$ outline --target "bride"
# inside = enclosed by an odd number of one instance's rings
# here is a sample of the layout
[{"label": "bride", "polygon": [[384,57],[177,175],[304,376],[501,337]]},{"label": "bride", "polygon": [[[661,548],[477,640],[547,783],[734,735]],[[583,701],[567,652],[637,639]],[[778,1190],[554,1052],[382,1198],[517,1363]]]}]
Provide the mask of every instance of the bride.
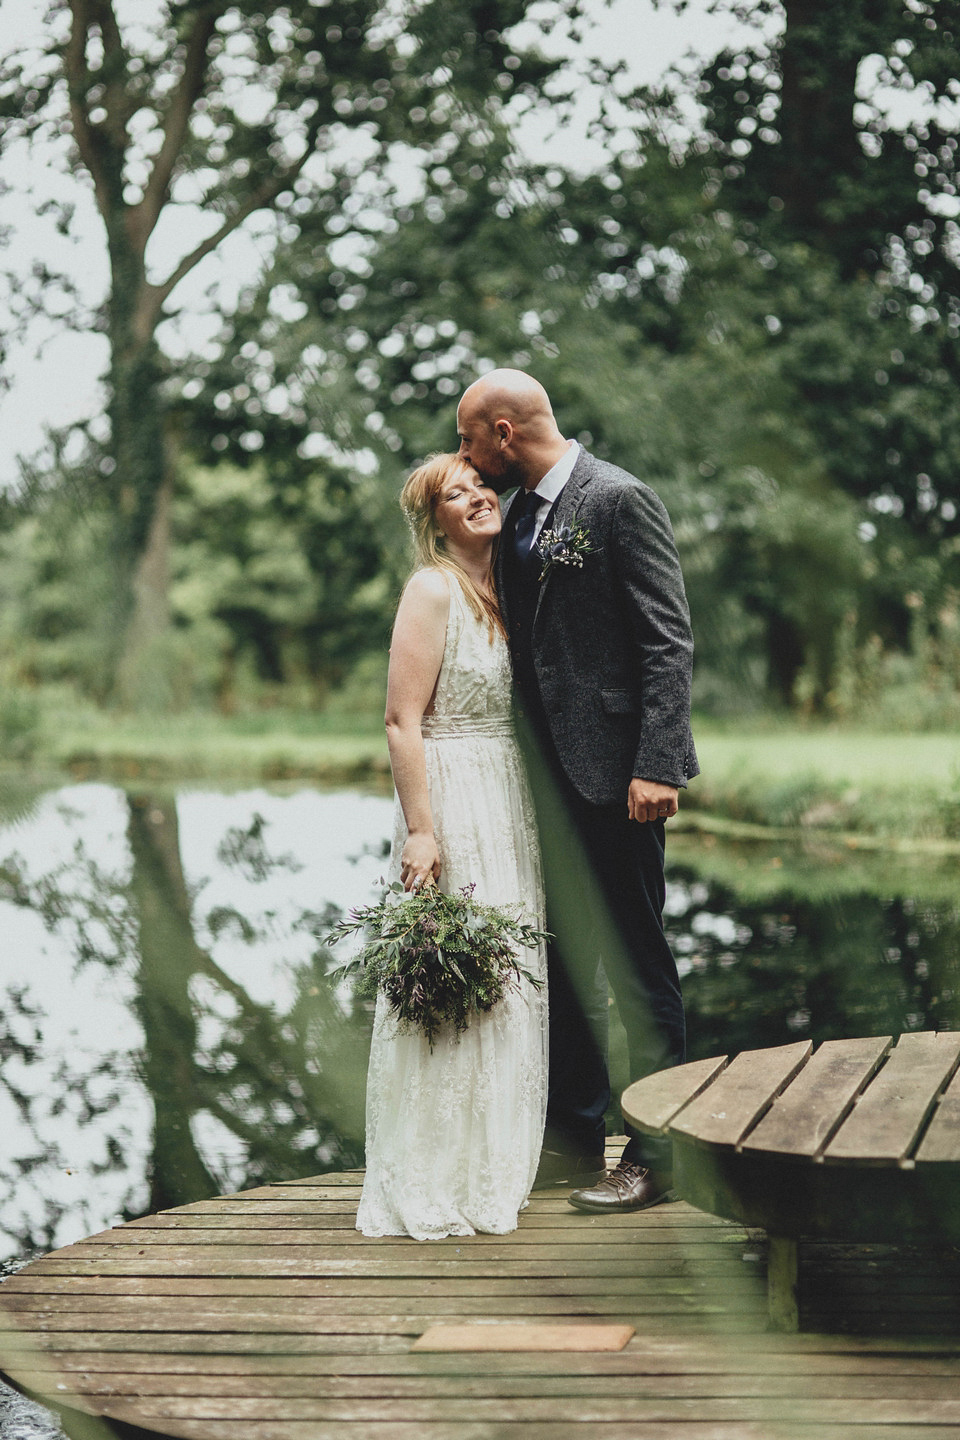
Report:
[{"label": "bride", "polygon": [[[387,689],[386,726],[397,801],[391,865],[408,892],[433,881],[448,893],[473,884],[477,901],[523,911],[523,920],[542,929],[544,916],[539,854],[532,805],[510,718],[511,683],[509,653],[492,582],[492,559],[501,524],[498,500],[470,466],[454,455],[437,455],[412,474],[400,495],[420,563],[401,597],[392,638]],[[547,994],[524,980],[488,1013],[475,1015],[461,1038],[443,1032],[431,1048],[420,1032],[398,1027],[382,995],[377,1001],[367,1085],[366,1172],[356,1225],[367,1236],[407,1234],[421,1240],[515,1229],[536,1173],[544,1125],[547,1077]],[[523,964],[545,982],[546,966],[543,947],[523,955]]]}]

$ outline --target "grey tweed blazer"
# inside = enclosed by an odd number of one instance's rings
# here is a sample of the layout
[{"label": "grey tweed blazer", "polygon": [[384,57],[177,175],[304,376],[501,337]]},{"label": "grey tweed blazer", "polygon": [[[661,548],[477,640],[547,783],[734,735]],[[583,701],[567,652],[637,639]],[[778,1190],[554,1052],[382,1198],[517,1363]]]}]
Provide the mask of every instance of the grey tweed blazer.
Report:
[{"label": "grey tweed blazer", "polygon": [[[573,785],[591,804],[625,803],[630,778],[636,776],[680,787],[700,772],[689,723],[693,644],[683,580],[669,517],[656,492],[621,469],[581,451],[549,522],[553,529],[578,521],[588,532],[593,549],[581,567],[553,565],[541,583],[532,633],[533,660],[550,733],[561,764]],[[509,632],[511,598],[501,554],[495,567],[500,603]],[[514,496],[503,507],[508,515]]]}]

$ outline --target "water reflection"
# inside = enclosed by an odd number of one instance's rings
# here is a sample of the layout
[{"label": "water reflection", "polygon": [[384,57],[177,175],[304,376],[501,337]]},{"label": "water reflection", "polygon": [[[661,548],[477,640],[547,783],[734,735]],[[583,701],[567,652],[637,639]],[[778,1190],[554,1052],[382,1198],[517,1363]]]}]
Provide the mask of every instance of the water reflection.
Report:
[{"label": "water reflection", "polygon": [[325,980],[326,952],[318,952],[311,926],[328,905],[361,903],[375,891],[392,804],[382,797],[356,794],[128,794],[106,786],[79,786],[43,797],[30,818],[0,832],[0,923],[5,940],[0,968],[0,1134],[0,1227],[8,1256],[44,1251],[123,1218],[240,1187],[358,1163],[361,1158],[367,1019]]},{"label": "water reflection", "polygon": [[[105,785],[80,785],[40,794],[0,831],[0,1135],[0,1259],[45,1251],[134,1215],[235,1188],[356,1164],[362,1160],[363,1087],[369,1019],[326,979],[327,955],[312,936],[324,914],[371,899],[382,871],[392,803],[382,794],[125,792]],[[789,1040],[957,1026],[960,1013],[960,912],[950,871],[868,857],[731,847],[677,835],[669,873],[668,924],[685,976],[692,1058]],[[622,1048],[614,1049],[614,1082],[624,1083]]]},{"label": "water reflection", "polygon": [[958,902],[863,890],[850,894],[810,895],[784,884],[761,899],[748,899],[729,885],[679,864],[672,868],[668,901],[669,931],[685,980],[692,1058],[777,1044],[808,1036],[817,1041],[851,1035],[898,1034],[906,1030],[956,1028],[960,1020],[960,910]]}]

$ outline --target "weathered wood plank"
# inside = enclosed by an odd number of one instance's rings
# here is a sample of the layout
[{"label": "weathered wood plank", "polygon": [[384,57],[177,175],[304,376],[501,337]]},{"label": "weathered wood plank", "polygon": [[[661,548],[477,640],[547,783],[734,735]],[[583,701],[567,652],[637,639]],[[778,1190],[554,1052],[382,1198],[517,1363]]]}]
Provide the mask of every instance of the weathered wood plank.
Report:
[{"label": "weathered wood plank", "polygon": [[[288,1421],[393,1423],[502,1424],[555,1423],[569,1421],[569,1406],[550,1398],[402,1400],[263,1399],[259,1400],[142,1397],[132,1409],[124,1400],[103,1403],[103,1414],[129,1420],[135,1414],[148,1424],[168,1419],[208,1419],[234,1422]],[[742,1421],[760,1423],[784,1419],[779,1397],[709,1397],[705,1399],[583,1396],[577,1402],[577,1425],[648,1422],[697,1424]],[[856,1402],[857,1426],[902,1424],[955,1425],[960,1422],[960,1400],[876,1400],[865,1397]],[[807,1426],[850,1422],[851,1408],[848,1401],[797,1397],[790,1406],[792,1424]]]},{"label": "weathered wood plank", "polygon": [[[417,1296],[351,1294],[344,1296],[334,1294],[325,1300],[288,1296],[232,1302],[249,1307],[282,1300],[284,1305],[321,1306],[334,1331],[377,1329],[377,1322],[403,1316],[404,1324],[416,1319],[425,1323],[436,1317],[489,1315],[492,1308],[498,1315],[511,1316],[569,1314],[614,1316],[625,1319],[640,1307],[647,1313],[654,1304],[662,1309],[691,1297],[724,1296],[732,1283],[749,1291],[760,1284],[759,1276],[748,1275],[732,1281],[728,1278],[652,1279],[646,1287],[634,1286],[617,1294],[587,1293],[548,1295],[532,1294],[529,1285],[518,1294],[484,1292],[474,1295],[424,1293],[417,1304]],[[145,1302],[161,1316],[160,1304],[175,1304],[174,1296],[157,1296],[149,1286],[141,1285],[137,1294],[119,1297],[108,1294],[90,1297],[109,1307],[112,1300],[144,1307]],[[219,1296],[195,1298],[187,1294],[191,1304],[221,1305]],[[70,1311],[55,1309],[50,1314],[85,1313],[92,1319],[104,1310]],[[12,1318],[19,1312],[5,1307]],[[105,1313],[121,1315],[115,1307]],[[102,1327],[88,1323],[88,1330]]]},{"label": "weathered wood plank", "polygon": [[[90,1240],[137,1245],[158,1243],[217,1244],[228,1234],[232,1244],[274,1244],[305,1243],[365,1247],[372,1242],[355,1229],[353,1216],[256,1216],[227,1213],[222,1216],[210,1213],[171,1221],[159,1216],[162,1223],[130,1222],[125,1234],[110,1230]],[[664,1217],[658,1224],[653,1222],[639,1230],[629,1214],[598,1215],[569,1209],[571,1221],[561,1214],[522,1215],[519,1229],[504,1235],[478,1235],[471,1238],[471,1246],[508,1245],[521,1248],[533,1244],[557,1245],[583,1242],[588,1238],[591,1245],[608,1243],[623,1244],[626,1237],[651,1244],[677,1244],[680,1229],[691,1242],[696,1238],[691,1232],[699,1230],[705,1238],[716,1237],[716,1221],[702,1212],[694,1212],[696,1218],[680,1225],[665,1219],[678,1206],[670,1204],[645,1213]],[[400,1237],[390,1237],[390,1243],[415,1247],[418,1242]],[[430,1243],[446,1245],[456,1242],[449,1240]]]},{"label": "weathered wood plank", "polygon": [[[195,1380],[217,1375],[257,1375],[358,1376],[365,1380],[406,1377],[412,1381],[439,1376],[499,1375],[576,1376],[628,1376],[634,1378],[658,1374],[742,1375],[745,1369],[743,1341],[727,1336],[718,1344],[717,1331],[691,1337],[686,1327],[655,1339],[641,1335],[621,1354],[599,1357],[499,1356],[496,1365],[462,1364],[446,1356],[417,1357],[405,1352],[379,1356],[270,1353],[201,1355],[134,1349],[105,1351],[81,1350],[31,1357],[28,1369],[54,1375],[75,1373],[186,1376]],[[884,1337],[879,1350],[876,1340],[854,1335],[823,1334],[791,1336],[791,1349],[783,1348],[784,1336],[761,1331],[750,1339],[748,1374],[813,1376],[841,1374],[858,1377],[861,1384],[879,1374],[960,1377],[960,1358],[957,1341],[938,1337]],[[802,1342],[815,1340],[816,1348]]]},{"label": "weathered wood plank", "polygon": [[[450,1423],[361,1421],[354,1423],[338,1421],[329,1424],[313,1420],[305,1422],[262,1422],[245,1427],[244,1440],[451,1440]],[[800,1430],[795,1422],[766,1420],[759,1423],[742,1420],[698,1423],[695,1440],[800,1440],[801,1436],[813,1438],[809,1429]],[[688,1421],[655,1422],[647,1420],[619,1423],[615,1440],[691,1440],[691,1429]],[[165,1429],[182,1440],[237,1440],[236,1420],[180,1420],[168,1423]],[[585,1440],[579,1420],[528,1424],[522,1429],[523,1440]],[[922,1423],[899,1426],[891,1440],[939,1440],[940,1436],[956,1435],[949,1426],[934,1428]],[[462,1423],[456,1426],[456,1440],[505,1440],[511,1432],[503,1428],[493,1433],[488,1422]],[[863,1426],[846,1424],[820,1424],[816,1431],[816,1440],[863,1440]],[[129,1412],[115,1417],[133,1424]]]},{"label": "weathered wood plank", "polygon": [[[695,1373],[696,1361],[691,1354],[686,1362],[694,1373],[604,1376],[601,1382],[595,1375],[523,1375],[377,1376],[244,1374],[200,1376],[159,1374],[97,1373],[69,1378],[62,1399],[69,1404],[72,1396],[191,1396],[249,1398],[263,1397],[324,1400],[330,1398],[486,1398],[536,1396],[573,1399],[597,1394],[601,1384],[603,1396],[624,1400],[636,1396],[655,1398],[765,1397],[769,1399],[807,1398],[812,1378],[808,1373],[787,1375]],[[957,1374],[945,1376],[870,1375],[869,1391],[871,1399],[957,1401]],[[859,1401],[864,1395],[864,1377],[818,1373],[816,1388],[819,1399]],[[51,1371],[22,1372],[20,1382],[40,1388],[50,1385]]]},{"label": "weathered wood plank", "polygon": [[[164,1332],[208,1331],[222,1333],[396,1333],[419,1334],[430,1310],[399,1319],[390,1313],[352,1315],[323,1302],[301,1302],[295,1315],[281,1306],[253,1306],[239,1299],[232,1302],[171,1301],[164,1305],[155,1297],[150,1298],[149,1314],[145,1314],[142,1296],[123,1308],[114,1297],[101,1306],[51,1311],[31,1309],[13,1310],[5,1306],[0,1314],[0,1345],[10,1334],[123,1331],[141,1335]],[[711,1296],[727,1303],[754,1295],[754,1281],[747,1275],[718,1285],[703,1281],[659,1283],[644,1307],[647,1313],[678,1308],[679,1302],[703,1300]],[[489,1304],[476,1305],[477,1315],[489,1317]],[[527,1313],[536,1316],[544,1307],[529,1306]]]},{"label": "weathered wood plank", "polygon": [[[610,1257],[611,1247],[605,1247],[597,1259],[587,1254],[569,1259],[566,1253],[539,1261],[496,1254],[486,1263],[474,1259],[468,1246],[457,1256],[419,1261],[402,1253],[395,1258],[346,1255],[329,1257],[290,1247],[261,1252],[233,1249],[224,1245],[214,1252],[172,1247],[154,1247],[133,1258],[115,1258],[110,1254],[98,1254],[83,1260],[49,1261],[47,1272],[65,1274],[100,1273],[110,1275],[161,1275],[173,1273],[208,1277],[308,1276],[316,1279],[362,1277],[366,1280],[397,1280],[488,1279],[490,1264],[498,1265],[498,1279],[524,1278],[528,1280],[591,1278],[595,1281],[683,1273],[676,1267],[688,1265],[680,1258],[651,1258],[633,1253],[620,1259]],[[727,1274],[737,1269],[739,1261],[727,1253],[727,1247],[718,1247],[718,1253],[697,1263],[700,1273]]]},{"label": "weathered wood plank", "polygon": [[727,1056],[722,1056],[674,1067],[660,1071],[635,1082],[626,1089],[621,1098],[621,1110],[626,1120],[645,1133],[661,1133],[681,1109],[705,1090],[728,1063]]},{"label": "weathered wood plank", "polygon": [[907,1159],[936,1101],[937,1095],[960,1060],[960,1034],[953,1032],[904,1034],[881,1070],[850,1115],[824,1150],[825,1163],[856,1162],[860,1164],[898,1163]]},{"label": "weathered wood plank", "polygon": [[792,1044],[761,1051],[743,1052],[734,1059],[705,1091],[682,1110],[669,1124],[668,1133],[679,1135],[698,1144],[734,1148],[768,1108],[776,1096],[806,1062],[812,1050],[812,1041],[800,1041]]},{"label": "weathered wood plank", "polygon": [[[655,1266],[640,1277],[598,1276],[541,1277],[534,1288],[526,1277],[494,1275],[434,1278],[426,1286],[420,1277],[397,1277],[390,1279],[351,1277],[306,1279],[299,1276],[264,1279],[211,1275],[203,1277],[152,1275],[79,1277],[77,1283],[101,1286],[101,1293],[111,1293],[107,1287],[116,1287],[113,1293],[166,1294],[207,1294],[278,1295],[293,1303],[308,1295],[338,1299],[363,1300],[385,1299],[399,1304],[427,1297],[431,1303],[442,1298],[485,1298],[492,1303],[508,1297],[527,1297],[531,1295],[570,1297],[629,1297],[653,1288],[659,1289],[663,1279],[694,1276],[705,1280],[717,1275],[723,1280],[740,1272],[727,1264],[718,1269],[693,1257],[687,1260],[675,1259],[662,1268]],[[56,1278],[71,1287],[76,1276],[68,1270]]]},{"label": "weathered wood plank", "polygon": [[[405,1237],[385,1237],[372,1241],[354,1230],[332,1236],[328,1231],[300,1226],[259,1228],[250,1226],[235,1228],[227,1216],[221,1226],[175,1226],[159,1228],[137,1228],[134,1233],[117,1228],[82,1242],[82,1254],[89,1257],[89,1246],[117,1247],[109,1253],[118,1258],[124,1248],[136,1251],[149,1247],[218,1249],[223,1246],[252,1248],[260,1251],[267,1247],[300,1247],[314,1254],[341,1254],[345,1251],[368,1252],[375,1247],[378,1254],[417,1251],[418,1242]],[[478,1254],[507,1251],[512,1255],[521,1251],[532,1258],[555,1253],[560,1246],[569,1254],[599,1246],[626,1251],[635,1249],[638,1237],[636,1227],[588,1222],[597,1218],[583,1214],[585,1223],[558,1228],[533,1227],[508,1234],[471,1237],[471,1250]],[[655,1245],[677,1245],[676,1231],[652,1229],[644,1232],[644,1243]],[[462,1249],[462,1237],[431,1242],[439,1254]],[[715,1230],[702,1227],[706,1243],[717,1243]]]},{"label": "weathered wood plank", "polygon": [[801,1071],[773,1102],[771,1108],[754,1129],[742,1142],[741,1148],[747,1151],[761,1150],[811,1159],[819,1153],[850,1110],[856,1097],[871,1079],[892,1044],[891,1037],[825,1041]]},{"label": "weathered wood plank", "polygon": [[940,1164],[945,1163],[960,1164],[960,1069],[954,1075],[948,1087],[941,1097],[916,1154],[917,1164]]}]

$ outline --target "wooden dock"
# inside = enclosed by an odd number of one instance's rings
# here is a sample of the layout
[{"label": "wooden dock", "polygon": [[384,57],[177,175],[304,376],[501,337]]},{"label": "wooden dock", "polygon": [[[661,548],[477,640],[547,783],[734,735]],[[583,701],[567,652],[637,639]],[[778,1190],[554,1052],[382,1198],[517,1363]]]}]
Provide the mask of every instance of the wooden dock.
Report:
[{"label": "wooden dock", "polygon": [[[960,1436],[960,1333],[956,1257],[932,1256],[923,1280],[916,1255],[897,1278],[886,1254],[847,1268],[836,1254],[809,1266],[818,1332],[783,1337],[767,1331],[763,1237],[679,1203],[609,1219],[574,1212],[559,1189],[536,1194],[515,1233],[423,1244],[401,1239],[365,1240],[354,1229],[360,1172],[273,1185],[147,1217],[55,1252],[0,1284],[0,1366],[7,1380],[62,1411],[66,1430],[82,1440],[157,1435],[203,1440],[589,1440],[870,1440]],[[431,1324],[474,1323],[488,1333],[497,1324],[632,1325],[634,1335],[621,1351],[428,1353],[411,1347]],[[838,1333],[859,1316],[873,1335]],[[913,1334],[877,1333],[897,1323]],[[872,1295],[863,1275],[876,1275]]]}]

